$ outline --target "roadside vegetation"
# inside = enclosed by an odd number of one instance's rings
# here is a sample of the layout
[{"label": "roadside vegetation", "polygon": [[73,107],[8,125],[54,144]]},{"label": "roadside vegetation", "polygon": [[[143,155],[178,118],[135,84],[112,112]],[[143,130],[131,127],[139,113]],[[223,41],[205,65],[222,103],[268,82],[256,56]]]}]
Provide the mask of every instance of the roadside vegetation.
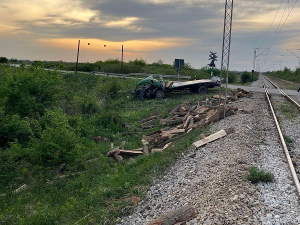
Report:
[{"label": "roadside vegetation", "polygon": [[[89,72],[96,71],[108,73],[121,73],[125,74],[132,73],[147,73],[151,74],[172,75],[177,75],[177,71],[172,64],[166,64],[160,59],[152,63],[148,63],[143,59],[139,59],[131,60],[128,62],[123,62],[123,66],[121,70],[121,61],[118,59],[110,59],[103,61],[99,61],[92,63],[78,63],[78,71],[85,72]],[[23,68],[27,64],[32,66],[37,67],[56,70],[60,70],[75,71],[75,62],[51,61],[40,61],[26,62],[21,60],[13,59],[8,60],[7,58],[3,57],[5,62],[9,62],[11,64],[20,64]],[[180,75],[191,76],[191,79],[205,79],[209,78],[211,71],[209,66],[205,66],[200,69],[195,69],[187,62],[181,70]],[[252,73],[245,71],[241,72],[233,71],[229,71],[228,78],[228,82],[232,83],[248,85],[252,80]],[[220,70],[214,67],[214,76],[219,76]],[[254,73],[253,79],[254,81],[258,79],[258,73]]]},{"label": "roadside vegetation", "polygon": [[250,181],[251,183],[266,182],[272,182],[274,179],[274,175],[270,172],[268,172],[262,169],[259,169],[255,167],[250,167],[249,170],[248,174],[246,175],[246,179]]},{"label": "roadside vegetation", "polygon": [[[84,74],[62,74],[57,71],[48,71],[35,66],[27,68],[17,68],[0,65],[0,206],[0,224],[115,224],[118,217],[126,215],[132,209],[130,197],[142,197],[146,192],[153,179],[161,174],[181,156],[201,134],[207,132],[206,128],[196,130],[184,135],[176,141],[176,145],[163,152],[140,156],[132,160],[125,160],[118,164],[113,159],[105,156],[112,146],[119,146],[122,141],[126,141],[125,149],[134,149],[142,146],[141,140],[143,134],[148,134],[161,128],[159,124],[148,130],[143,130],[140,121],[145,118],[154,115],[158,115],[162,118],[167,117],[170,110],[180,103],[195,103],[202,99],[207,99],[207,95],[202,96],[192,93],[169,93],[166,100],[140,100],[131,94],[130,90],[134,90],[137,80],[133,79],[111,78],[95,76]],[[27,188],[19,192],[14,191],[25,184]],[[217,94],[219,89],[210,89],[210,94]]]},{"label": "roadside vegetation", "polygon": [[266,72],[265,75],[274,77],[289,81],[295,82],[299,84],[300,80],[300,68],[298,67],[294,70],[288,69],[290,68],[285,67],[283,70],[277,71],[270,71]]}]

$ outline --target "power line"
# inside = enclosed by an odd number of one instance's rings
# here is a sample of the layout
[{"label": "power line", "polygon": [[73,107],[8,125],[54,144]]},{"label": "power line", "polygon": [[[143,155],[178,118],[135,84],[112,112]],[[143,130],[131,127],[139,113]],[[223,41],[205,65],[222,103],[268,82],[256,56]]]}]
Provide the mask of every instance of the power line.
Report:
[{"label": "power line", "polygon": [[[271,49],[275,43],[277,39],[285,24],[290,15],[294,8],[297,2],[297,0],[295,0],[295,1],[285,20],[283,24],[280,26],[281,22],[283,17],[283,15],[278,26],[277,30],[277,31],[274,37],[272,44],[270,46],[265,58],[265,62],[266,61],[269,53]],[[288,1],[285,9],[283,14],[284,16],[288,3],[289,5],[289,1]],[[279,27],[281,27],[280,28],[281,29],[278,29]]]},{"label": "power line", "polygon": [[279,7],[273,20],[272,23],[269,28],[267,33],[264,38],[259,48],[261,48],[264,42],[270,31],[271,27],[272,27],[277,16],[283,2],[283,0],[282,0]]}]

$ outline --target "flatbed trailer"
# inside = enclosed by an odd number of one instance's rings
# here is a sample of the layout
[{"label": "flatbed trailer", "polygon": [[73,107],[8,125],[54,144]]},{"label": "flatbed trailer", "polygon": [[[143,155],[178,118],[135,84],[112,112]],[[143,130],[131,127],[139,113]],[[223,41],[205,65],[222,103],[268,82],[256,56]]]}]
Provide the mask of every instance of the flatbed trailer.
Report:
[{"label": "flatbed trailer", "polygon": [[182,82],[176,81],[171,81],[166,84],[164,83],[162,79],[160,81],[153,78],[153,76],[150,76],[145,79],[137,83],[137,87],[135,92],[138,97],[142,99],[145,98],[156,98],[160,99],[164,98],[166,93],[177,90],[183,90],[187,89],[191,91],[191,92],[195,92],[199,94],[203,94],[207,93],[208,89],[208,88],[212,88],[220,85],[219,81],[214,81],[209,79],[205,79]]}]

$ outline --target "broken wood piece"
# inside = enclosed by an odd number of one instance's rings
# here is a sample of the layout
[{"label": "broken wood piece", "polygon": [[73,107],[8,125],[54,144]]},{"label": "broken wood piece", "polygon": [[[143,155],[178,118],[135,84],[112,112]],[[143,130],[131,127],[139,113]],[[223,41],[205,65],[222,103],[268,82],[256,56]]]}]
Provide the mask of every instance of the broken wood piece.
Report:
[{"label": "broken wood piece", "polygon": [[187,110],[186,109],[184,106],[181,106],[178,110],[179,112],[183,112]]},{"label": "broken wood piece", "polygon": [[[131,155],[129,156],[140,155],[144,153],[142,151],[132,150],[120,150],[119,154],[124,155]],[[141,150],[143,150],[142,148]]]},{"label": "broken wood piece", "polygon": [[147,224],[150,225],[174,225],[178,223],[182,223],[190,220],[191,219],[196,217],[196,212],[194,208],[191,206],[187,205],[175,210],[171,211],[166,214],[162,216],[156,220],[150,223]]},{"label": "broken wood piece", "polygon": [[116,148],[112,150],[106,153],[108,154],[105,155],[110,156],[111,156],[115,154],[115,153],[119,154],[120,153],[120,149],[118,148]]},{"label": "broken wood piece", "polygon": [[171,111],[169,114],[172,115],[179,110],[179,108],[183,105],[180,104],[178,105],[172,110]]},{"label": "broken wood piece", "polygon": [[190,120],[194,117],[191,115],[190,114],[187,118],[183,127],[185,130],[187,128],[190,122]]},{"label": "broken wood piece", "polygon": [[231,128],[224,130],[220,130],[220,131],[207,137],[206,137],[203,139],[199,141],[193,143],[193,145],[196,149],[208,143],[216,140],[225,136],[230,133],[233,133],[234,132],[233,128]]},{"label": "broken wood piece", "polygon": [[172,134],[185,133],[185,129],[181,129],[175,128],[173,129],[171,129],[167,131],[164,131],[163,134]]},{"label": "broken wood piece", "polygon": [[123,159],[124,158],[117,153],[116,152],[113,156],[113,157],[118,163],[122,161]]},{"label": "broken wood piece", "polygon": [[143,152],[144,154],[148,154],[149,152],[149,146],[148,148],[149,143],[148,140],[144,139],[142,139],[143,148]]},{"label": "broken wood piece", "polygon": [[160,152],[162,152],[164,149],[155,148],[151,150],[151,153]]},{"label": "broken wood piece", "polygon": [[172,142],[171,142],[167,144],[163,147],[162,151],[163,150],[164,150],[171,146]]},{"label": "broken wood piece", "polygon": [[18,188],[17,189],[13,191],[13,193],[17,193],[21,191],[25,190],[29,187],[25,184],[24,184]]},{"label": "broken wood piece", "polygon": [[193,128],[189,128],[191,129],[188,129],[186,133],[188,134],[189,133],[193,130]]},{"label": "broken wood piece", "polygon": [[203,135],[200,135],[200,138],[203,139],[205,138],[205,135],[201,134]]}]

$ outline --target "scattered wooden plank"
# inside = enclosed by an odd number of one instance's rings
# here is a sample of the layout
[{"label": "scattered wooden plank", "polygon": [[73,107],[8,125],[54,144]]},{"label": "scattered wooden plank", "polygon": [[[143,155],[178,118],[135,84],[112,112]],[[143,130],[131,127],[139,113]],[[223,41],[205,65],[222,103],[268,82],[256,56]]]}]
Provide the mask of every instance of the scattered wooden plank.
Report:
[{"label": "scattered wooden plank", "polygon": [[164,150],[171,146],[172,144],[172,142],[171,142],[167,144],[163,147],[163,151]]},{"label": "scattered wooden plank", "polygon": [[177,105],[173,110],[170,110],[172,111],[168,114],[172,115],[179,110],[180,107],[181,109],[182,104]]},{"label": "scattered wooden plank", "polygon": [[183,112],[187,110],[186,109],[184,106],[181,106],[178,110],[179,112]]},{"label": "scattered wooden plank", "polygon": [[[132,150],[120,150],[119,154],[123,155],[127,155],[134,156],[143,154],[143,152],[142,151]],[[143,150],[142,148],[141,150]]]},{"label": "scattered wooden plank", "polygon": [[18,188],[17,189],[12,192],[14,193],[18,193],[22,191],[27,189],[29,187],[25,184],[24,184]]},{"label": "scattered wooden plank", "polygon": [[148,148],[149,143],[148,140],[144,139],[142,139],[143,148],[143,152],[144,154],[148,154],[149,152],[149,146]]},{"label": "scattered wooden plank", "polygon": [[151,153],[162,152],[164,149],[157,148],[153,148],[151,151]]},{"label": "scattered wooden plank", "polygon": [[216,133],[204,138],[204,139],[201,140],[193,143],[193,145],[196,149],[208,143],[216,140],[225,136],[230,133],[234,132],[235,131],[231,128],[224,130],[220,130],[220,131]]},{"label": "scattered wooden plank", "polygon": [[194,117],[191,115],[189,116],[188,117],[185,122],[183,127],[185,130],[188,126],[190,122],[190,120]]},{"label": "scattered wooden plank", "polygon": [[185,133],[185,129],[181,129],[176,128],[163,132],[165,134],[172,134]]},{"label": "scattered wooden plank", "polygon": [[194,208],[191,206],[187,205],[175,210],[171,211],[168,213],[162,216],[156,220],[148,224],[149,225],[173,225],[179,223],[181,224],[182,223],[190,220],[191,219],[196,217],[196,212]]}]

